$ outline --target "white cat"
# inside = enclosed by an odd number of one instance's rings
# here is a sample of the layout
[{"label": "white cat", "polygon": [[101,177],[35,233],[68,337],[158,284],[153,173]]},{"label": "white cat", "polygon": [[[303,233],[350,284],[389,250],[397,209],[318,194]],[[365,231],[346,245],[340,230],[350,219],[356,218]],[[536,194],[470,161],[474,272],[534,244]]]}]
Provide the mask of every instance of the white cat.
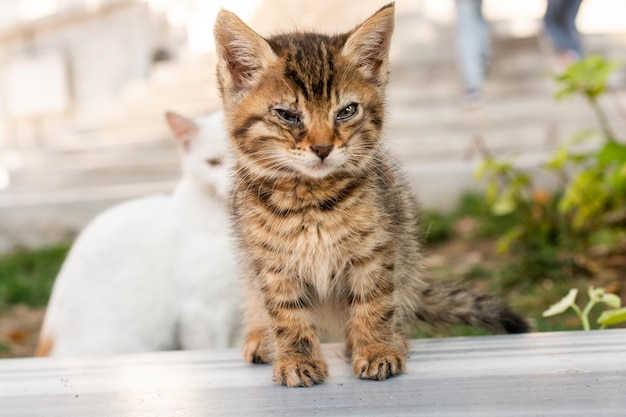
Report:
[{"label": "white cat", "polygon": [[167,113],[166,119],[181,149],[183,174],[172,196],[158,195],[131,200],[105,211],[86,227],[74,244],[56,280],[43,324],[37,356],[91,355],[178,349],[221,348],[235,344],[239,320],[238,276],[230,235],[227,202],[231,190],[226,155],[227,142],[221,113],[191,120],[174,113]]}]

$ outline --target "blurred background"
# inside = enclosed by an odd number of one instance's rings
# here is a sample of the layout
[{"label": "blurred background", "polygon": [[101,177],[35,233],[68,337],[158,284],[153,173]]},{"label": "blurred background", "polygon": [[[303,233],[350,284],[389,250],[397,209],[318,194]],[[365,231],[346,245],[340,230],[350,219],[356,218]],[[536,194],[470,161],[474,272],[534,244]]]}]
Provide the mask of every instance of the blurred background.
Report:
[{"label": "blurred background", "polygon": [[[213,0],[0,0],[0,239],[0,253],[16,247],[36,247],[72,237],[97,211],[124,198],[170,189],[178,174],[177,156],[162,117],[165,110],[174,110],[191,116],[220,108],[215,86],[212,26],[220,6],[230,9],[263,34],[296,28],[334,32],[350,29],[386,2],[365,0],[356,7],[351,1]],[[485,92],[485,105],[477,112],[463,112],[459,71],[454,53],[454,0],[397,0],[397,27],[393,43],[387,139],[408,168],[425,207],[449,208],[462,190],[475,185],[470,177],[472,139],[479,134],[494,152],[523,151],[532,166],[535,156],[590,122],[591,114],[574,102],[558,106],[552,101],[553,87],[546,74],[553,65],[551,49],[541,33],[545,0],[508,1],[485,0],[484,13],[491,27],[494,52]],[[577,20],[587,52],[623,59],[626,49],[626,4],[619,0],[585,0]],[[623,87],[623,72],[613,83]]]},{"label": "blurred background", "polygon": [[[192,116],[220,109],[214,78],[213,21],[221,6],[232,11],[263,35],[298,28],[332,32],[347,31],[387,2],[383,0],[221,0],[0,0],[0,253],[37,249],[60,243],[67,244],[96,213],[120,201],[145,194],[170,191],[179,176],[178,155],[162,116],[167,109]],[[464,192],[484,187],[471,176],[480,158],[478,147],[486,148],[495,155],[519,154],[517,163],[541,178],[539,166],[558,145],[582,129],[597,125],[594,116],[582,99],[554,102],[555,85],[548,75],[555,67],[555,55],[544,34],[542,21],[546,0],[484,0],[483,11],[490,26],[493,52],[481,107],[470,109],[463,105],[463,90],[455,53],[454,0],[396,0],[397,25],[392,45],[386,140],[405,167],[424,207],[445,213],[453,211]],[[622,0],[584,0],[577,20],[586,52],[618,60],[626,59],[626,3]],[[622,68],[610,78],[611,100],[625,101],[626,74]],[[616,131],[624,132],[625,119],[618,108],[607,113]],[[548,189],[554,185],[552,178],[540,179]]]}]

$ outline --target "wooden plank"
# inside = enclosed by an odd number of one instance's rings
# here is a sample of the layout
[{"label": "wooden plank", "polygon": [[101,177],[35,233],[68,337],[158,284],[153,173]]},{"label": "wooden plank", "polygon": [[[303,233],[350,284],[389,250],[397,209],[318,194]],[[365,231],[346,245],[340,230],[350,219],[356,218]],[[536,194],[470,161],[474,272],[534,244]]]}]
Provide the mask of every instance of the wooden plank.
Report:
[{"label": "wooden plank", "polygon": [[411,342],[411,354],[407,374],[382,382],[364,381],[354,378],[340,345],[325,345],[324,351],[330,366],[330,376],[326,383],[312,388],[287,388],[274,385],[271,380],[271,366],[244,364],[238,350],[169,352],[129,355],[105,358],[39,359],[12,359],[0,361],[0,416],[160,416],[391,416],[567,416],[626,416],[626,329],[588,332],[539,333],[526,335],[417,340]]}]

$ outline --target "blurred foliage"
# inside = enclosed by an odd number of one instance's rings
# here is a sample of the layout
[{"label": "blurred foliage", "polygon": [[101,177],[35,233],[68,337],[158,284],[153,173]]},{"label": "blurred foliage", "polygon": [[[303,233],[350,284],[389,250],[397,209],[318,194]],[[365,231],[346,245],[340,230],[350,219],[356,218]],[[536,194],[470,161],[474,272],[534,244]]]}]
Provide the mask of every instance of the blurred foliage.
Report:
[{"label": "blurred foliage", "polygon": [[[565,313],[563,317],[541,317],[545,308],[569,290],[573,286],[583,287],[588,285],[588,277],[572,266],[563,267],[563,263],[556,255],[558,248],[550,246],[543,246],[534,252],[533,256],[520,256],[520,252],[512,251],[493,255],[483,254],[484,258],[457,270],[456,265],[464,262],[448,258],[444,264],[429,268],[429,273],[434,279],[445,280],[465,281],[468,286],[508,301],[512,308],[531,320],[534,331],[549,331],[572,330],[579,328],[579,322],[573,311]],[[446,245],[460,240],[466,242],[465,248],[475,248],[481,252],[484,247],[494,246],[503,231],[518,224],[521,220],[517,212],[501,216],[493,213],[485,195],[476,193],[469,193],[462,196],[456,209],[444,216],[440,215],[427,218],[436,220],[441,216],[442,223],[446,225],[448,240],[429,242],[428,253],[451,255]],[[444,328],[421,328],[411,336],[415,337],[440,337],[481,335],[486,333],[467,326],[458,325]],[[470,223],[471,227],[467,230],[460,230],[459,224]],[[432,225],[433,228],[445,227],[442,225]],[[466,253],[459,256],[467,256],[471,249]],[[456,248],[453,252],[464,249]]]},{"label": "blurred foliage", "polygon": [[[537,186],[530,175],[515,165],[515,158],[497,159],[483,148],[484,159],[476,171],[476,176],[487,183],[485,197],[494,216],[515,216],[515,223],[505,229],[498,240],[498,247],[503,252],[515,252],[519,254],[522,268],[526,273],[525,279],[537,280],[545,278],[549,271],[558,271],[563,279],[570,278],[576,273],[583,271],[591,275],[602,274],[614,274],[597,261],[598,255],[626,254],[626,146],[617,140],[599,100],[606,90],[607,79],[619,64],[593,56],[577,62],[555,78],[558,88],[556,99],[580,95],[589,103],[598,120],[599,128],[582,131],[565,144],[557,149],[543,168],[561,179],[563,186],[557,193],[551,193]],[[575,147],[593,140],[592,146],[583,151]]]},{"label": "blurred foliage", "polygon": [[33,251],[21,251],[0,256],[0,311],[5,309],[10,305],[22,303],[34,307],[44,307],[48,300],[54,280],[69,249],[69,246],[55,246]]},{"label": "blurred foliage", "polygon": [[446,241],[452,237],[453,233],[454,219],[450,216],[440,212],[434,211],[425,211],[421,216],[421,228],[420,233],[423,234],[422,239],[427,246]]},{"label": "blurred foliage", "polygon": [[614,62],[608,61],[601,57],[596,55],[592,55],[571,65],[561,74],[556,74],[554,77],[558,85],[558,89],[555,95],[556,100],[577,95],[581,95],[590,100],[597,100],[600,96],[606,92],[607,82],[610,74],[619,68],[622,64],[618,62]]},{"label": "blurred foliage", "polygon": [[[580,328],[581,319],[575,308],[585,313],[587,321],[623,326],[624,308],[614,308],[603,312],[591,308],[607,299],[612,303],[618,296],[610,293],[624,292],[626,264],[626,147],[613,130],[601,104],[609,76],[621,65],[592,55],[572,65],[561,74],[553,76],[557,86],[556,101],[576,96],[585,99],[598,122],[598,127],[581,131],[556,150],[542,168],[559,179],[562,185],[555,193],[539,187],[531,175],[517,166],[515,157],[495,158],[485,146],[481,150],[484,158],[476,171],[476,177],[487,185],[483,194],[468,194],[462,198],[458,207],[445,222],[448,234],[455,234],[455,225],[468,217],[475,224],[467,240],[494,239],[501,258],[496,265],[475,265],[464,272],[463,279],[510,302],[513,308],[532,318],[535,331],[571,330]],[[590,295],[590,303],[582,309],[570,305],[556,317],[541,313],[571,288],[589,287],[590,281],[603,285]],[[438,279],[447,279],[454,274],[448,265],[432,270]],[[446,335],[471,334],[475,331],[454,327]],[[421,331],[415,335],[442,335],[437,331]],[[598,299],[599,290],[603,295]]]}]

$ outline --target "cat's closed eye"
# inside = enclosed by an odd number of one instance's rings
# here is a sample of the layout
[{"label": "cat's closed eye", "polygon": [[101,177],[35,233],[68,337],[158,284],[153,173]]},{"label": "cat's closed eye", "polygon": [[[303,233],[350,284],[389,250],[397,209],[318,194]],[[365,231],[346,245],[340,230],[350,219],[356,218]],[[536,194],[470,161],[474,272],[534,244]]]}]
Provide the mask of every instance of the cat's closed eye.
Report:
[{"label": "cat's closed eye", "polygon": [[290,125],[295,126],[300,125],[301,121],[299,113],[294,111],[281,108],[274,108],[275,113],[280,120]]},{"label": "cat's closed eye", "polygon": [[211,158],[204,161],[209,165],[215,167],[216,167],[222,164],[222,159],[220,158]]}]

